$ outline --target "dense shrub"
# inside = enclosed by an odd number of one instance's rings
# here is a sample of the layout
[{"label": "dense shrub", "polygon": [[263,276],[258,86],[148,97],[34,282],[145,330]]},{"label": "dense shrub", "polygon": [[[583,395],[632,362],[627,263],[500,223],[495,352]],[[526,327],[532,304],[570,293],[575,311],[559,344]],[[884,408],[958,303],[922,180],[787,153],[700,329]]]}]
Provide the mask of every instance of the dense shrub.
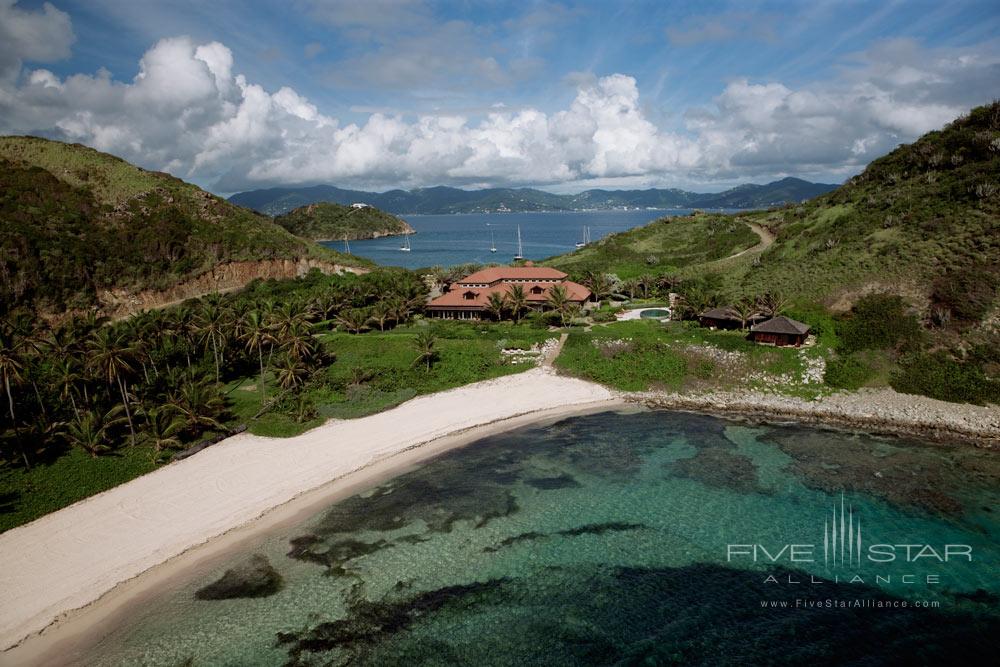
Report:
[{"label": "dense shrub", "polygon": [[877,293],[863,296],[855,305],[848,317],[837,322],[837,330],[841,351],[848,353],[870,349],[898,349],[912,347],[920,342],[923,333],[919,322],[915,316],[906,312],[907,304],[900,296],[884,293]]},{"label": "dense shrub", "polygon": [[997,288],[1000,287],[1000,266],[980,263],[947,272],[935,281],[932,299],[936,305],[945,307],[956,319],[969,322],[977,322],[983,319],[996,299]]},{"label": "dense shrub", "polygon": [[853,354],[832,359],[827,362],[824,378],[824,382],[831,387],[842,389],[854,390],[863,386],[873,377],[875,372],[873,368],[857,355]]},{"label": "dense shrub", "polygon": [[992,403],[1000,403],[1000,381],[989,379],[977,364],[957,360],[943,350],[931,353],[921,353],[908,356],[901,361],[899,370],[890,378],[892,387],[902,393],[918,394],[953,402],[966,402],[979,404]]}]

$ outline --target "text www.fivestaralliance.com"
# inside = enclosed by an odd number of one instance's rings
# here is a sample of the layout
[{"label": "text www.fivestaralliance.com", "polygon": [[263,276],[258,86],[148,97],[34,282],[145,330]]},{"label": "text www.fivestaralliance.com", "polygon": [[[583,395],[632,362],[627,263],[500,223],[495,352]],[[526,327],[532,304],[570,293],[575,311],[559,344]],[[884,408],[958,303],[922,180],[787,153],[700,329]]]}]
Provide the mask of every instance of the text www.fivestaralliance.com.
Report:
[{"label": "text www.fivestaralliance.com", "polygon": [[856,599],[828,599],[814,600],[806,599],[784,600],[761,600],[759,605],[763,608],[784,609],[788,608],[805,609],[811,608],[832,609],[893,609],[916,608],[940,608],[940,602],[927,600],[886,600],[858,598]]}]

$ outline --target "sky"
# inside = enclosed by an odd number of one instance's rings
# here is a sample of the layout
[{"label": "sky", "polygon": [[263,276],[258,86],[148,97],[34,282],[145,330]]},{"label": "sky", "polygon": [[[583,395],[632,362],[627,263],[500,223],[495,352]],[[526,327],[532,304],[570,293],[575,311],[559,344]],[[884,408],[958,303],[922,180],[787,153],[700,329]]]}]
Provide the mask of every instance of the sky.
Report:
[{"label": "sky", "polygon": [[533,186],[559,193],[593,188],[671,187],[714,192],[739,183],[763,183],[787,176],[838,184],[887,151],[1000,96],[1000,3],[923,1],[645,2],[433,2],[422,0],[157,1],[153,0],[0,0],[0,134],[29,134],[87,144],[150,169],[165,171],[221,194],[264,187],[328,184],[372,190],[448,185],[459,187]]}]

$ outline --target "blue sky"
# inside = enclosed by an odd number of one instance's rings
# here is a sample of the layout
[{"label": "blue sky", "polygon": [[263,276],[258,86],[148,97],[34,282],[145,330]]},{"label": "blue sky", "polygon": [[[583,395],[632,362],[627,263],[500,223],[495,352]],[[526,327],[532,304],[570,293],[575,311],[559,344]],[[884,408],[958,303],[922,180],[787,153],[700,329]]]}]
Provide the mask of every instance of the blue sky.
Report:
[{"label": "blue sky", "polygon": [[377,189],[431,185],[534,185],[563,192],[600,187],[673,186],[707,190],[792,175],[839,182],[885,151],[998,96],[1000,81],[1000,8],[996,2],[777,2],[702,3],[670,2],[433,2],[413,1],[168,2],[105,0],[36,2],[0,0],[0,131],[37,134],[80,141],[223,192],[268,185],[324,182]]}]

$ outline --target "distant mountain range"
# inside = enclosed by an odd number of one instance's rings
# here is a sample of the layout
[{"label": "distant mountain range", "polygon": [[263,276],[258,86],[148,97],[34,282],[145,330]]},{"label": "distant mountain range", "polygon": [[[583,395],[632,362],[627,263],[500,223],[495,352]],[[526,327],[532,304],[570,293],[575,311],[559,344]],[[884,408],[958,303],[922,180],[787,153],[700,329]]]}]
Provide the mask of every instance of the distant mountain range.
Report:
[{"label": "distant mountain range", "polygon": [[328,185],[293,188],[269,188],[238,193],[228,198],[231,202],[272,216],[279,215],[308,204],[327,202],[342,204],[363,203],[394,214],[433,214],[599,210],[645,208],[663,209],[678,208],[704,208],[757,209],[810,199],[835,189],[837,185],[814,183],[789,177],[764,185],[746,184],[718,193],[697,193],[676,189],[608,190],[591,189],[575,195],[561,195],[528,188],[500,188],[468,190],[442,186],[407,191],[398,189],[380,193],[344,189]]}]

